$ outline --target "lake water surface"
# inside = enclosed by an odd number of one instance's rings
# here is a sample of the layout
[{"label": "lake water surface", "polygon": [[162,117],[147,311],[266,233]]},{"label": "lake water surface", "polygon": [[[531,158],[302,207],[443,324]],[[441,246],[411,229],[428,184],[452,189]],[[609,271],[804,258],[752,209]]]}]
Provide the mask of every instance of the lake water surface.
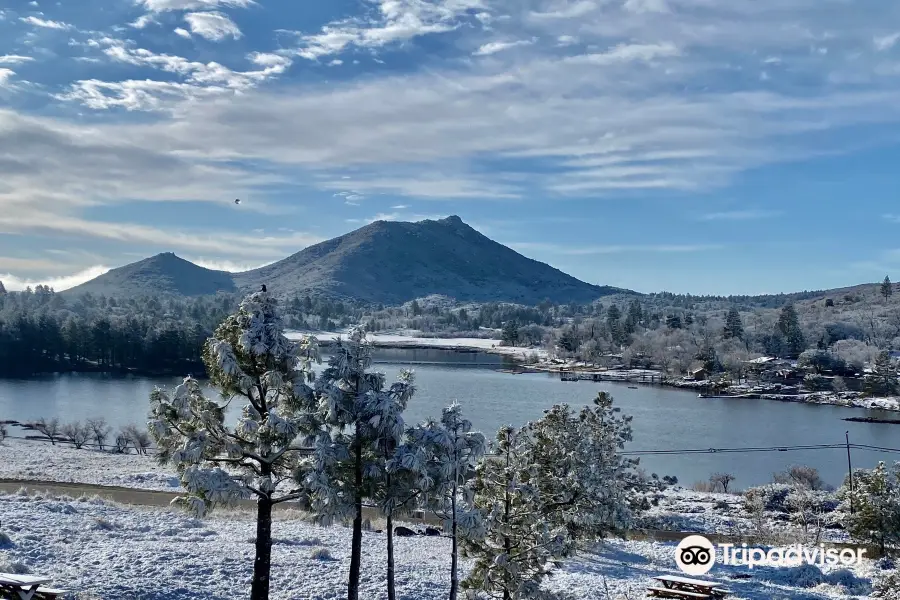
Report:
[{"label": "lake water surface", "polygon": [[[843,416],[887,416],[874,411],[746,399],[698,399],[697,393],[657,387],[632,388],[618,383],[564,382],[548,374],[512,374],[501,372],[504,360],[497,355],[439,350],[377,350],[376,363],[391,379],[403,368],[415,369],[417,391],[406,413],[408,423],[439,415],[442,407],[457,399],[475,425],[490,437],[503,424],[521,425],[542,415],[544,410],[559,402],[578,407],[590,403],[599,390],[609,390],[625,413],[633,416],[634,439],[627,450],[664,450],[763,447],[843,443],[848,430],[851,442],[900,449],[900,425],[844,422]],[[60,374],[25,380],[0,380],[0,419],[28,420],[57,417],[64,422],[102,416],[113,426],[145,422],[149,394],[155,386],[174,386],[181,378],[151,378],[89,374]],[[743,487],[770,481],[773,473],[793,464],[808,464],[817,467],[828,482],[838,486],[848,469],[845,449],[827,449],[783,452],[643,456],[641,462],[648,472],[676,475],[683,484],[707,479],[712,472],[727,471],[737,475],[736,486]],[[871,467],[879,460],[899,460],[900,455],[853,449],[852,458],[855,467]]]}]

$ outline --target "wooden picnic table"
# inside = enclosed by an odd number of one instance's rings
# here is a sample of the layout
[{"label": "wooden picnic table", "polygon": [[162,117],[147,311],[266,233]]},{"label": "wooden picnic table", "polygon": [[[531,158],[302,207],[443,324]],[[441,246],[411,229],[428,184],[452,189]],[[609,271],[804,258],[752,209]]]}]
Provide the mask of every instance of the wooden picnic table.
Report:
[{"label": "wooden picnic table", "polygon": [[663,587],[652,587],[648,589],[649,595],[665,598],[692,600],[707,600],[724,598],[728,595],[729,591],[721,587],[719,583],[677,576],[664,575],[651,578],[661,583]]},{"label": "wooden picnic table", "polygon": [[55,598],[66,593],[65,590],[52,589],[44,586],[51,583],[53,579],[43,576],[24,575],[16,574],[0,573],[0,597],[16,600],[32,600],[38,598]]}]

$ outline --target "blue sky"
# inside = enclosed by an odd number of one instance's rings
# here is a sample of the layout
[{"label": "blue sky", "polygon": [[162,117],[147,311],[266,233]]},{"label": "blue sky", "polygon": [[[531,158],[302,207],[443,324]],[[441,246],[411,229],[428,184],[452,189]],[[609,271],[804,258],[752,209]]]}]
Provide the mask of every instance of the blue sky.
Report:
[{"label": "blue sky", "polygon": [[900,4],[866,0],[531,0],[86,0],[58,2],[11,0],[0,7],[0,279],[11,289],[42,281],[63,289],[110,268],[167,250],[203,265],[234,270],[262,265],[380,218],[412,221],[456,214],[486,235],[589,282],[649,291],[708,293],[761,293],[853,285],[900,272]]}]

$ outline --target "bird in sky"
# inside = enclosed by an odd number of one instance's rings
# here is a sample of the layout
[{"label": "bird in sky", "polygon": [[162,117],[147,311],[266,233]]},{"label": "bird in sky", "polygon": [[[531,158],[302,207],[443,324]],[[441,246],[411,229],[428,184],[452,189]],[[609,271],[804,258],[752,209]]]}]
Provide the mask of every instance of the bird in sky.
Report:
[{"label": "bird in sky", "polygon": [[241,201],[240,199],[235,199],[234,202],[236,205],[240,205]]}]

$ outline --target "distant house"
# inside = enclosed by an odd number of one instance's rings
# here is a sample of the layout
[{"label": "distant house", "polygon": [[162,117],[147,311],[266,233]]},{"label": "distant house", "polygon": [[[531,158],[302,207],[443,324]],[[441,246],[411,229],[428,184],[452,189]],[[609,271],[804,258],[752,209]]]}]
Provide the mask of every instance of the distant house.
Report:
[{"label": "distant house", "polygon": [[707,379],[708,375],[706,368],[695,368],[697,369],[692,369],[689,373],[690,378],[696,381],[702,381]]}]

